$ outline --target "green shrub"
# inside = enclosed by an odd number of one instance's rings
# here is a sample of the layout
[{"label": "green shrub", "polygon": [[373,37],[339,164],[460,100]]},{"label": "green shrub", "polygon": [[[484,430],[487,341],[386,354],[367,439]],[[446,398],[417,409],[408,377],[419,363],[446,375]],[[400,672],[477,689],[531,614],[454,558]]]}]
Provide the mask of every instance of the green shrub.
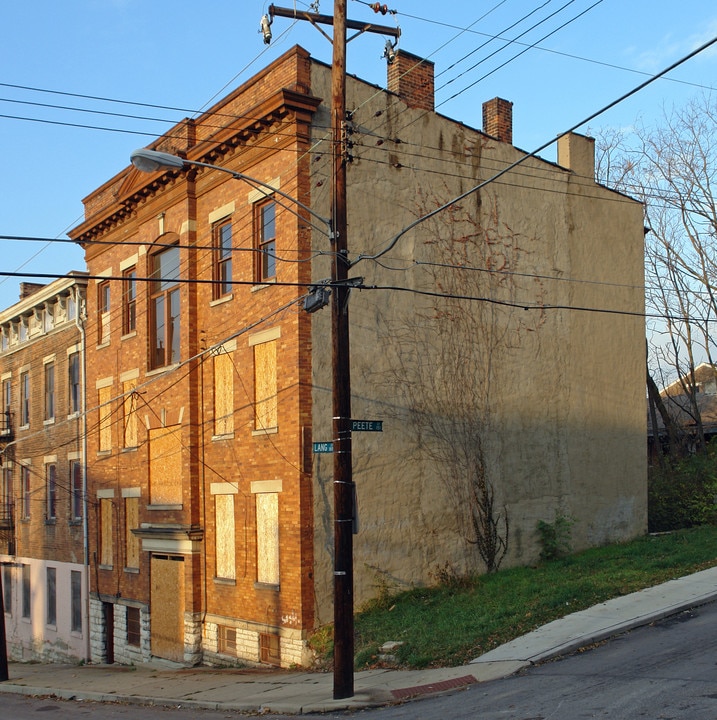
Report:
[{"label": "green shrub", "polygon": [[653,532],[662,532],[694,527],[707,524],[717,524],[717,448],[712,447],[705,453],[691,456],[675,461],[668,461],[661,467],[650,467],[648,478],[648,531]]},{"label": "green shrub", "polygon": [[565,557],[570,554],[572,550],[571,541],[572,526],[575,520],[564,515],[560,512],[556,512],[554,523],[549,523],[542,520],[538,521],[537,528],[540,544],[542,548],[540,558],[544,561],[554,560]]}]

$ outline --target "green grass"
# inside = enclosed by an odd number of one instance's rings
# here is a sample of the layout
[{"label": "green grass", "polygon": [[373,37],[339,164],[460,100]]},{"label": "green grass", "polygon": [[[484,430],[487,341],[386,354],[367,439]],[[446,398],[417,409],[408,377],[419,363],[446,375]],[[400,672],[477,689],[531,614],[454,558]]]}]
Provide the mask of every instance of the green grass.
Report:
[{"label": "green grass", "polygon": [[543,563],[536,567],[510,569],[466,580],[456,579],[435,587],[415,589],[371,602],[355,615],[355,644],[357,669],[377,665],[378,647],[388,641],[404,641],[396,654],[401,667],[414,668],[453,666],[463,664],[497,646],[553,620],[597,603],[703,569],[717,564],[717,527],[706,526],[664,535],[644,537],[628,543],[592,549],[563,559]]}]

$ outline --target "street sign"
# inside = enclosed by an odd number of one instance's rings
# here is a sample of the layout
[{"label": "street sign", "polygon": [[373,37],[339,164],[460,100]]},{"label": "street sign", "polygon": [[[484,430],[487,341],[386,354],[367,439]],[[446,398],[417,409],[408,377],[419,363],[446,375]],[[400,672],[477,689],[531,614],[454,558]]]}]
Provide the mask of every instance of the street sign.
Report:
[{"label": "street sign", "polygon": [[361,431],[382,432],[383,428],[383,421],[379,420],[352,420],[352,431]]},{"label": "street sign", "polygon": [[313,442],[313,453],[333,453],[333,442]]}]

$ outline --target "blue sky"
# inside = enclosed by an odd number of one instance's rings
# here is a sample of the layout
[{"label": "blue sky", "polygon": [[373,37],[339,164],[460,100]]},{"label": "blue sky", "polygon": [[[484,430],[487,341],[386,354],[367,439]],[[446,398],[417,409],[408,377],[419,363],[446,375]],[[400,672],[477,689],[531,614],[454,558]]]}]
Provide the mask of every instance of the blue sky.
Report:
[{"label": "blue sky", "polygon": [[[1,4],[0,21],[4,31],[0,51],[0,131],[3,171],[0,175],[0,235],[59,239],[82,220],[83,198],[127,165],[130,151],[147,144],[179,120],[207,107],[296,43],[305,47],[318,59],[331,62],[331,44],[310,24],[277,17],[273,26],[274,42],[266,47],[257,28],[270,3],[255,0],[26,0]],[[402,27],[401,48],[435,61],[438,112],[479,128],[482,102],[498,95],[514,102],[514,144],[530,152],[717,35],[717,5],[705,0],[548,0],[460,0],[439,3],[428,0],[395,0],[387,5],[398,15],[375,15],[363,0],[347,0],[349,18]],[[717,50],[712,48],[590,123],[590,128],[629,128],[637,119],[652,125],[663,111],[713,87],[717,81]],[[66,243],[0,241],[0,272],[59,274],[83,267],[82,251]],[[386,69],[382,36],[365,34],[349,42],[348,72],[385,87]],[[0,309],[17,302],[19,278],[0,278]],[[319,12],[332,15],[333,2],[320,0]],[[552,146],[541,155],[554,160]],[[274,4],[294,8],[294,0]]]}]

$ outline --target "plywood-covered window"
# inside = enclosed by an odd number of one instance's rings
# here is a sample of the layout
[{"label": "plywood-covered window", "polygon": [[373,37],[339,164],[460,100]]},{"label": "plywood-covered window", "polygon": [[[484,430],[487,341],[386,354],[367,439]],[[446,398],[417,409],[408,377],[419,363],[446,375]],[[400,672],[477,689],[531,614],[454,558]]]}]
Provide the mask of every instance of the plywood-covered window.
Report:
[{"label": "plywood-covered window", "polygon": [[138,437],[137,410],[136,406],[137,400],[137,395],[134,391],[137,385],[137,380],[134,379],[123,382],[123,395],[124,393],[123,408],[124,442],[124,448],[135,448],[138,444]]},{"label": "plywood-covered window", "polygon": [[256,503],[257,560],[257,582],[278,586],[280,582],[279,555],[279,493],[258,493],[255,495]]},{"label": "plywood-covered window", "polygon": [[182,505],[181,425],[151,429],[149,433],[150,479],[150,503],[154,505]]},{"label": "plywood-covered window", "polygon": [[124,497],[125,515],[125,556],[126,554],[125,567],[132,569],[138,569],[140,565],[140,546],[139,539],[131,530],[139,528],[139,497]]},{"label": "plywood-covered window", "polygon": [[99,452],[105,452],[111,450],[112,443],[111,440],[112,416],[112,410],[110,402],[112,389],[110,385],[98,389],[98,401],[99,421],[98,425],[99,435]]},{"label": "plywood-covered window", "polygon": [[236,580],[235,522],[234,495],[230,494],[215,494],[216,548],[216,577],[226,579]]},{"label": "plywood-covered window", "polygon": [[231,434],[234,430],[233,414],[234,408],[233,389],[234,368],[231,355],[226,352],[222,352],[214,356],[214,435],[218,436]]},{"label": "plywood-covered window", "polygon": [[113,498],[100,498],[100,565],[106,567],[112,567],[114,562],[113,553]]},{"label": "plywood-covered window", "polygon": [[278,427],[277,390],[277,344],[276,340],[272,340],[254,345],[255,385],[255,430],[262,430],[274,429]]}]

